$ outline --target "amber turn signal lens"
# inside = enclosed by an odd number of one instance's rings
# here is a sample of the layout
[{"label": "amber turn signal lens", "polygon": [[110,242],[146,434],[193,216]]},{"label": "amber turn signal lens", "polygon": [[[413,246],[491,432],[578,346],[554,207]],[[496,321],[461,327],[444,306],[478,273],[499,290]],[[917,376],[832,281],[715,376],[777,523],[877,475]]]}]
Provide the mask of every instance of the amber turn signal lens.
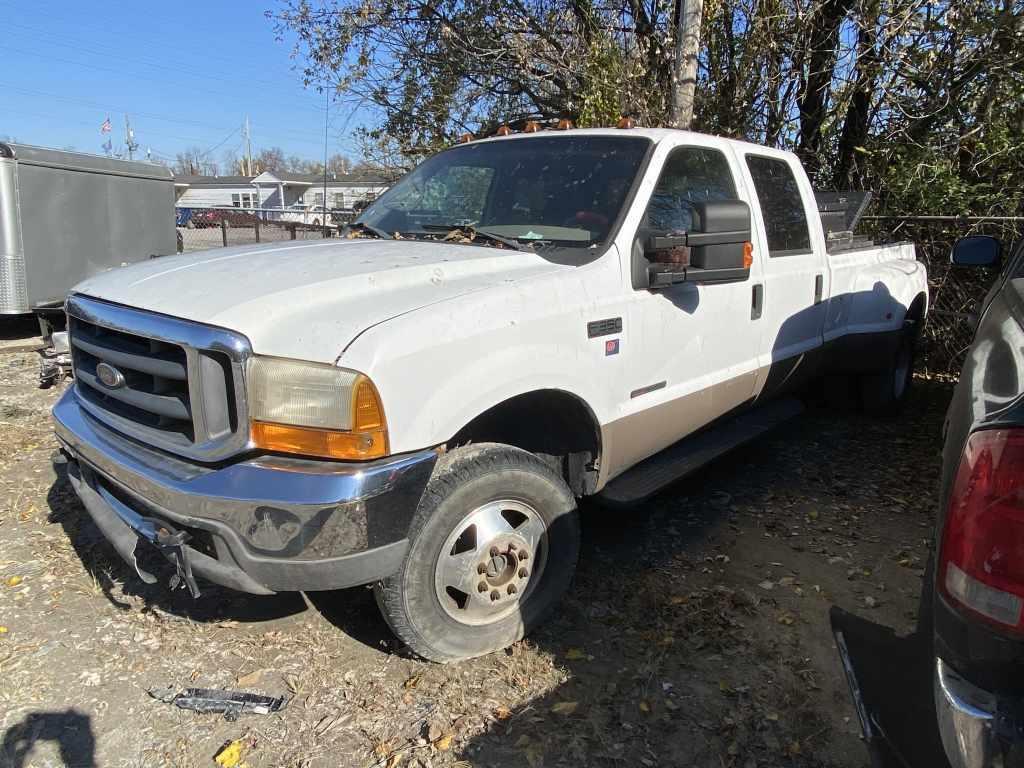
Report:
[{"label": "amber turn signal lens", "polygon": [[619,120],[616,127],[620,129],[631,129],[635,127],[633,119],[627,116],[622,116]]},{"label": "amber turn signal lens", "polygon": [[337,431],[262,422],[252,422],[251,433],[255,446],[268,451],[336,459],[365,460],[387,456],[388,450],[387,429],[358,432]]},{"label": "amber turn signal lens", "polygon": [[572,120],[562,118],[558,121],[557,126],[557,130],[568,130],[574,128]]},{"label": "amber turn signal lens", "polygon": [[458,142],[461,143],[470,143],[474,138],[473,134],[468,133],[464,133],[459,137]]},{"label": "amber turn signal lens", "polygon": [[365,432],[386,429],[386,424],[382,406],[376,389],[370,380],[364,376],[360,376],[354,385],[352,403],[352,432]]},{"label": "amber turn signal lens", "polygon": [[745,242],[743,248],[743,268],[748,270],[751,268],[753,261],[753,247],[751,242]]},{"label": "amber turn signal lens", "polygon": [[497,129],[496,134],[498,136],[506,136],[512,134],[512,129],[507,125],[502,125]]},{"label": "amber turn signal lens", "polygon": [[522,132],[526,133],[530,133],[539,132],[541,129],[540,123],[537,121],[527,121]]}]

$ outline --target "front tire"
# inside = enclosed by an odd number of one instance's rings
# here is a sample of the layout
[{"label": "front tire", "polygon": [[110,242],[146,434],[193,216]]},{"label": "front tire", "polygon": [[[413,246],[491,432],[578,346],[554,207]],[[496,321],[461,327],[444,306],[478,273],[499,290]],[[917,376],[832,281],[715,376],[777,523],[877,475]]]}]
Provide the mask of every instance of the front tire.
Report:
[{"label": "front tire", "polygon": [[398,572],[376,585],[375,592],[382,614],[396,636],[415,654],[432,661],[446,662],[475,657],[509,646],[534,629],[568,590],[578,560],[580,533],[575,499],[564,480],[548,465],[529,452],[500,444],[482,444],[460,447],[441,458],[424,493],[409,530],[410,548]]}]

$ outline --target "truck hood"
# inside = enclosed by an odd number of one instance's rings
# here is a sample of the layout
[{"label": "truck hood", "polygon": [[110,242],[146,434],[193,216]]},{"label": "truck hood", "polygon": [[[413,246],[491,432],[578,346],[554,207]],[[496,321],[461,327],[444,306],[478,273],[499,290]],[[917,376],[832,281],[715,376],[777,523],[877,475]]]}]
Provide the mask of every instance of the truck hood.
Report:
[{"label": "truck hood", "polygon": [[570,267],[552,263],[535,254],[488,247],[432,242],[358,239],[236,247],[157,259],[109,271],[79,284],[73,291],[117,303],[229,329],[247,335],[256,353],[332,363],[361,331],[394,317],[460,295]]}]

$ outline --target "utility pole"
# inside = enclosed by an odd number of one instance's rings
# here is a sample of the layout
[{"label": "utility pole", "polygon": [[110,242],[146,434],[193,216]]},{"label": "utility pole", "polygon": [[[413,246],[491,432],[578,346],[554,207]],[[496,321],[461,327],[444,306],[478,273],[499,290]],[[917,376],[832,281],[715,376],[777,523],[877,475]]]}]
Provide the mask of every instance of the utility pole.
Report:
[{"label": "utility pole", "polygon": [[131,128],[127,113],[125,116],[125,142],[129,161],[133,159],[133,153],[139,146],[134,140],[134,134]]},{"label": "utility pole", "polygon": [[328,172],[328,132],[329,120],[330,92],[329,88],[325,87],[325,118],[323,184],[323,218],[322,222],[324,226],[323,231],[326,238],[328,231],[327,211],[328,209],[327,196]]},{"label": "utility pole", "polygon": [[253,176],[252,150],[251,143],[251,138],[249,120],[248,116],[246,116],[243,130],[246,144],[246,152],[245,171],[244,175],[249,176]]},{"label": "utility pole", "polygon": [[693,118],[703,5],[703,0],[677,0],[674,51],[671,73],[670,112],[670,126],[675,128],[690,129]]}]

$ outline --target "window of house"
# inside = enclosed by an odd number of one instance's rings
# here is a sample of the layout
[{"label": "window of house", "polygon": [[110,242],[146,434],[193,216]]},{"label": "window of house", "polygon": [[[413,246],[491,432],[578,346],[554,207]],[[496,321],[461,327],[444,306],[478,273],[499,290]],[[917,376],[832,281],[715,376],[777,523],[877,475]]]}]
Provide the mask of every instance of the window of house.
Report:
[{"label": "window of house", "polygon": [[233,207],[240,208],[253,208],[259,206],[258,195],[255,193],[233,193],[231,196],[231,203]]},{"label": "window of house", "polygon": [[811,252],[809,229],[802,196],[795,177],[788,163],[780,159],[751,155],[746,158],[747,165],[753,180],[767,236],[769,255],[773,257]]},{"label": "window of house", "polygon": [[725,157],[720,151],[701,147],[683,147],[672,151],[664,166],[645,213],[645,226],[652,230],[671,232],[687,232],[692,226],[692,203],[735,199],[737,197],[733,177]]},{"label": "window of house", "polygon": [[316,192],[314,198],[314,205],[318,207],[323,207],[324,203],[324,196],[323,192]]},{"label": "window of house", "polygon": [[333,207],[338,208],[344,208],[345,206],[344,193],[340,192],[334,192],[333,195]]}]

